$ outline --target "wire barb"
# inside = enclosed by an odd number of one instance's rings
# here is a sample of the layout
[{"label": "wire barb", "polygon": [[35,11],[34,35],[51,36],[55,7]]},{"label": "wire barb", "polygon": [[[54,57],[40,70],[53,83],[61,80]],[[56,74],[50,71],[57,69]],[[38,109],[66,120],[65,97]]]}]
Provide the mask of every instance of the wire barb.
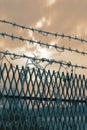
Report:
[{"label": "wire barb", "polygon": [[[77,65],[73,65],[69,60],[69,62],[59,61],[52,59],[40,58],[42,59],[34,57],[30,57],[24,54],[22,55],[17,54],[8,52],[9,51],[4,52],[0,51],[0,54],[6,55],[13,56],[17,58],[17,57],[29,59],[33,61],[35,65],[35,63],[36,61],[41,62],[46,62],[50,65],[51,64],[59,64],[61,66],[67,66],[69,69],[71,67],[83,69],[87,69],[87,66],[82,66],[75,64]],[[48,65],[47,64],[47,66],[48,66]]]},{"label": "wire barb", "polygon": [[76,37],[72,36],[66,35],[62,33],[62,34],[50,32],[42,30],[36,29],[37,28],[27,27],[22,25],[16,24],[16,23],[5,20],[0,20],[1,23],[3,23],[11,25],[14,27],[18,27],[26,30],[30,30],[34,32],[37,32],[45,36],[51,35],[52,36],[64,38],[68,38],[70,40],[74,40],[82,42],[86,42],[87,44],[87,40],[82,38],[79,38],[75,36]]},{"label": "wire barb", "polygon": [[[18,40],[28,42],[34,44],[35,44],[35,43],[40,45],[41,46],[46,46],[47,48],[52,47],[56,49],[57,51],[62,52],[66,50],[66,51],[73,52],[83,55],[87,55],[87,52],[80,51],[77,49],[71,49],[70,47],[68,48],[63,47],[65,46],[52,45],[49,43],[50,44],[39,41],[36,41],[31,39],[27,39],[21,36],[14,36],[13,34],[11,35],[4,32],[0,32],[0,36],[5,37],[3,38],[7,37],[11,38],[13,40],[17,39]],[[62,51],[57,50],[59,49]]]}]

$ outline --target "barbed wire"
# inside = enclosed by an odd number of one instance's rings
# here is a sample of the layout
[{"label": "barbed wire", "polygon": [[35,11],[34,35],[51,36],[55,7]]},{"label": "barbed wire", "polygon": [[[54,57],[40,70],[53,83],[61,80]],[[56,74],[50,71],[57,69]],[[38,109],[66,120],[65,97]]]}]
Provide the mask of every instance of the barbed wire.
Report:
[{"label": "barbed wire", "polygon": [[[1,59],[1,62],[4,57],[14,69],[15,72],[16,67],[12,65],[8,58],[5,56],[10,56],[8,57],[12,60],[14,60],[22,58],[28,59],[27,60],[26,64],[21,70],[18,66],[18,70],[20,74],[20,77],[24,83],[25,79],[25,78],[29,78],[24,75],[27,74],[28,74],[28,70],[32,70],[33,73],[33,71],[35,72],[36,70],[36,73],[39,79],[43,81],[45,81],[45,79],[44,74],[42,77],[43,70],[45,75],[50,75],[50,74],[46,69],[46,68],[48,65],[52,65],[54,63],[59,64],[59,68],[57,72],[55,72],[55,74],[59,74],[57,73],[61,71],[59,70],[63,67],[68,73],[67,68],[64,67],[67,66],[67,67],[73,69],[73,68],[77,69],[75,68],[87,69],[87,67],[84,66],[72,65],[71,62],[57,61],[53,59],[49,60],[51,59],[41,58],[42,59],[37,58],[35,54],[34,53],[34,57],[30,57],[24,54],[21,55],[17,54],[8,52],[10,51],[6,51],[4,52],[0,51],[0,61]],[[57,90],[59,90],[58,85],[56,84],[54,79],[52,79],[52,82],[54,86],[54,93],[52,93],[56,96],[54,97],[61,99],[61,95],[57,93]],[[42,62],[47,62],[46,66],[45,67],[41,65],[38,64]],[[50,85],[49,76],[47,77],[48,85]],[[29,64],[30,66],[30,64],[34,65],[35,69],[34,68],[30,68]],[[63,79],[65,83],[67,81],[68,83],[68,79],[64,80],[66,79]],[[43,94],[40,96],[43,98],[46,96]],[[46,90],[46,87],[43,89]],[[31,61],[31,63],[28,62]],[[42,74],[41,72],[42,69]]]},{"label": "barbed wire", "polygon": [[[70,48],[64,48],[66,47],[62,46],[61,47],[57,45],[53,45],[49,43],[50,44],[39,41],[36,41],[31,39],[27,39],[21,36],[20,37],[18,36],[14,36],[13,34],[11,35],[4,32],[2,32],[1,31],[0,36],[4,37],[8,37],[12,39],[12,40],[16,39],[22,41],[28,42],[34,44],[36,43],[37,44],[41,46],[46,46],[47,48],[52,47],[56,49],[56,50],[60,52],[64,52],[65,50],[70,52],[74,52],[82,55],[87,55],[87,52],[81,51],[80,51],[77,49],[73,49],[69,47]],[[59,49],[63,51],[61,51],[57,50]]]},{"label": "barbed wire", "polygon": [[68,38],[70,40],[74,40],[82,42],[87,42],[87,40],[82,38],[79,38],[75,36],[65,35],[63,32],[62,34],[56,33],[51,32],[37,29],[36,28],[28,27],[22,25],[16,24],[16,23],[5,20],[0,20],[1,23],[9,24],[13,26],[14,27],[18,27],[23,29],[30,30],[34,32],[37,32],[45,36],[51,35],[52,36],[64,38]]},{"label": "barbed wire", "polygon": [[[26,65],[21,68],[18,67],[17,66],[18,65],[15,66],[13,65],[12,64],[9,59],[8,59],[6,54],[10,52],[9,51],[5,51],[4,55],[3,53],[0,53],[0,60],[2,63],[3,59],[5,58],[8,63],[9,63],[12,68],[13,66],[14,72],[16,68],[16,66],[17,68],[20,75],[21,80],[22,78],[23,83],[26,78],[28,79],[28,77],[25,76],[25,72],[27,75],[28,73],[27,74],[28,70],[32,70],[32,71],[37,73],[38,78],[44,82],[45,81],[45,77],[43,75],[42,77],[41,71],[42,69],[42,73],[44,70],[44,74],[47,75],[48,75],[48,71],[46,69],[47,66],[45,66],[45,67],[40,65],[40,63],[39,65],[40,61],[35,61],[31,59],[31,61],[30,59],[31,63],[29,63],[29,59],[27,59],[26,64]],[[57,83],[56,85],[54,79],[52,79],[52,83],[53,83],[55,87],[54,92],[54,95],[59,98],[60,98],[60,95],[56,93],[58,92],[55,90],[56,88],[57,90]],[[12,56],[10,53],[10,59],[13,60],[14,60],[18,59],[23,58],[17,55],[12,54]],[[34,65],[34,68],[30,68],[30,64]],[[39,95],[43,98],[45,95],[43,94]],[[48,85],[50,84],[50,83],[47,77]],[[55,73],[55,74],[59,72],[60,70],[60,69],[56,72]],[[36,55],[34,54],[35,59],[36,57]],[[0,68],[2,65],[2,64],[1,62]],[[46,90],[46,87],[43,89]],[[0,81],[1,83],[1,79]]]},{"label": "barbed wire", "polygon": [[[24,82],[24,81],[27,77],[27,81],[28,79],[27,75],[28,77],[27,73],[28,75],[28,70],[32,70],[32,72],[35,72],[37,74],[38,78],[44,82],[45,80],[44,74],[42,77],[42,74],[44,71],[45,76],[49,74],[48,73],[50,74],[46,69],[47,66],[45,66],[45,67],[40,65],[40,63],[39,65],[40,61],[36,61],[32,60],[32,59],[27,59],[25,66],[22,66],[22,68],[19,68],[18,65],[14,66],[9,59],[6,54],[10,52],[9,51],[5,51],[4,55],[3,53],[0,53],[0,61],[3,62],[4,58],[5,58],[8,63],[10,64],[11,68],[13,68],[15,72],[16,68],[17,69],[20,75],[20,79],[21,77],[23,84]],[[52,78],[52,83],[53,83],[55,88],[54,88],[54,92],[53,92],[56,97],[60,98],[60,95],[56,93],[58,92],[55,90],[55,89],[59,88],[57,86],[59,85],[55,84],[54,78],[53,80]],[[10,55],[10,59],[13,60],[14,60],[18,59],[23,58],[17,55],[13,56],[15,55]],[[42,98],[46,96],[43,94],[40,95]],[[30,68],[30,65],[33,65],[34,67],[35,68]],[[48,79],[48,78],[47,76],[48,86],[50,83]],[[55,73],[55,74],[59,72],[60,70],[60,69],[56,72]],[[36,57],[36,55],[34,54],[35,59]],[[29,64],[29,60],[32,62],[30,63]],[[2,65],[2,64],[1,62],[0,68]],[[46,90],[46,87],[43,89]],[[4,65],[6,66],[6,62]],[[0,81],[1,83],[1,79],[0,77]],[[25,76],[26,73],[27,76]],[[42,73],[41,72],[42,70]]]},{"label": "barbed wire", "polygon": [[[14,72],[16,68],[17,68],[20,75],[21,80],[22,78],[23,85],[26,78],[28,81],[28,70],[33,70],[31,71],[36,73],[38,78],[44,82],[45,81],[45,77],[43,76],[46,76],[47,78],[46,80],[48,81],[48,86],[50,86],[50,82],[49,79],[48,79],[51,73],[49,72],[51,71],[47,71],[46,68],[48,65],[52,65],[54,63],[59,64],[59,69],[56,69],[59,71],[55,72],[54,70],[54,73],[55,75],[59,73],[57,72],[60,72],[61,67],[66,68],[64,69],[68,69],[63,66],[71,67],[72,70],[74,68],[72,67],[78,68],[87,69],[87,67],[80,66],[76,65],[72,65],[71,62],[66,63],[68,62],[57,61],[53,59],[51,60],[44,58],[41,59],[37,58],[34,54],[34,57],[30,57],[23,54],[23,55],[16,54],[14,53],[10,53],[9,51],[1,52],[0,50],[0,60],[1,60],[5,57],[6,59],[12,67],[14,70]],[[16,64],[16,67],[12,65],[10,61],[9,60],[6,56],[10,56],[8,57],[11,58],[13,60],[19,59],[22,58],[26,58],[27,60],[26,65],[21,68],[21,70]],[[54,90],[53,95],[54,93],[55,97],[61,100],[62,95],[57,93],[59,91],[59,87],[57,83],[56,84],[54,79],[52,79],[53,87],[54,85]],[[41,62],[47,62],[47,65],[45,67],[38,64]],[[63,82],[64,82],[68,83],[68,81],[69,83],[68,78],[67,79],[63,78]],[[44,98],[45,96],[45,95],[43,92],[41,95],[41,98]],[[33,64],[34,66],[34,68],[30,68],[30,66],[28,65]],[[45,85],[44,90],[46,90],[47,89]],[[29,61],[30,59],[31,63],[29,63],[28,59]],[[50,91],[52,92],[51,88]],[[42,69],[42,73],[41,71]],[[44,75],[43,74],[44,71]]]},{"label": "barbed wire", "polygon": [[76,64],[74,65],[69,61],[70,62],[58,61],[53,59],[41,58],[31,57],[24,54],[22,55],[17,54],[8,52],[6,51],[7,52],[0,51],[0,54],[4,55],[8,55],[12,57],[13,55],[14,58],[17,57],[29,59],[33,61],[43,62],[47,62],[48,64],[47,63],[46,67],[49,65],[55,64],[59,64],[60,66],[64,66],[78,68],[83,69],[87,69],[87,66],[81,66]]}]

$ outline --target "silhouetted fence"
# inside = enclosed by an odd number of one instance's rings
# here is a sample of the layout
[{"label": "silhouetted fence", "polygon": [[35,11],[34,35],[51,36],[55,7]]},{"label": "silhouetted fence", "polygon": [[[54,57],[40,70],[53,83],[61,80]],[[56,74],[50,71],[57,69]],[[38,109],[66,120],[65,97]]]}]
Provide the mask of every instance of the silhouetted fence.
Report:
[{"label": "silhouetted fence", "polygon": [[43,70],[34,68],[30,69],[29,67],[25,68],[23,66],[20,70],[18,66],[14,68],[11,64],[9,68],[5,63],[4,65],[0,66],[0,129],[3,130],[81,130],[85,130],[87,123],[87,79],[86,81],[84,74],[83,76],[79,75],[79,76],[71,74],[66,74],[58,72],[53,71],[53,72]]}]

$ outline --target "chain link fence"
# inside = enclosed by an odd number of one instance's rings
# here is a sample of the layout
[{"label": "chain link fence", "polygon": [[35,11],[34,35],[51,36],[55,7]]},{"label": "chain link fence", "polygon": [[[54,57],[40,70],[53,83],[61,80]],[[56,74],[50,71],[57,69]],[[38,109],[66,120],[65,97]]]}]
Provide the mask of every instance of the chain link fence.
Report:
[{"label": "chain link fence", "polygon": [[60,75],[60,72],[56,73],[55,71],[51,72],[50,71],[46,72],[45,69],[41,70],[42,69],[34,69],[36,68],[31,69],[28,67],[25,69],[26,68],[22,67],[21,71],[18,66],[14,68],[11,64],[9,68],[6,63],[5,65],[0,66],[0,130],[83,130],[87,129],[87,79],[86,81],[84,74],[83,76],[79,75],[79,76],[75,74],[75,75],[67,73],[68,74],[61,73]]}]

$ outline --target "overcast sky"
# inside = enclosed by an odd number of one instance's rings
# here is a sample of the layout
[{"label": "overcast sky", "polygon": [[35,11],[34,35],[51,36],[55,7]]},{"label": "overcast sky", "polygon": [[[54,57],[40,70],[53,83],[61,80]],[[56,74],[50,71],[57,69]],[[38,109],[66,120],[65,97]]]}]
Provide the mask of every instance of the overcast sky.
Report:
[{"label": "overcast sky", "polygon": [[[65,33],[66,35],[77,36],[81,38],[87,39],[87,25],[86,27],[87,21],[87,0],[38,0],[0,0],[0,19],[4,19],[8,21],[16,22],[16,23],[30,27],[32,27],[48,31],[61,33]],[[38,57],[42,58],[43,57],[50,58],[48,59],[55,58],[56,60],[71,61],[73,65],[74,64],[82,65],[87,66],[87,59],[86,61],[87,56],[82,56],[79,54],[67,52],[68,51],[63,52],[59,52],[52,48],[48,49],[44,47],[40,47],[36,45],[34,46],[27,44],[29,43],[22,42],[16,41],[18,40],[13,41],[7,38],[1,38],[0,36],[0,50],[4,50],[2,51],[9,50],[10,52],[14,52],[22,54],[24,53],[28,55],[32,55],[33,53]],[[31,31],[27,31],[17,28],[13,28],[12,26],[0,23],[0,32],[7,32],[7,33],[25,37],[26,38],[43,41],[44,43],[55,44],[60,46],[64,45],[66,47],[70,47],[74,49],[77,49],[81,51],[87,51],[87,43],[82,43],[74,41],[70,41],[66,39],[56,38],[51,36],[47,37],[41,35],[37,33],[32,33]],[[79,70],[79,73],[83,73],[86,71]]]}]

